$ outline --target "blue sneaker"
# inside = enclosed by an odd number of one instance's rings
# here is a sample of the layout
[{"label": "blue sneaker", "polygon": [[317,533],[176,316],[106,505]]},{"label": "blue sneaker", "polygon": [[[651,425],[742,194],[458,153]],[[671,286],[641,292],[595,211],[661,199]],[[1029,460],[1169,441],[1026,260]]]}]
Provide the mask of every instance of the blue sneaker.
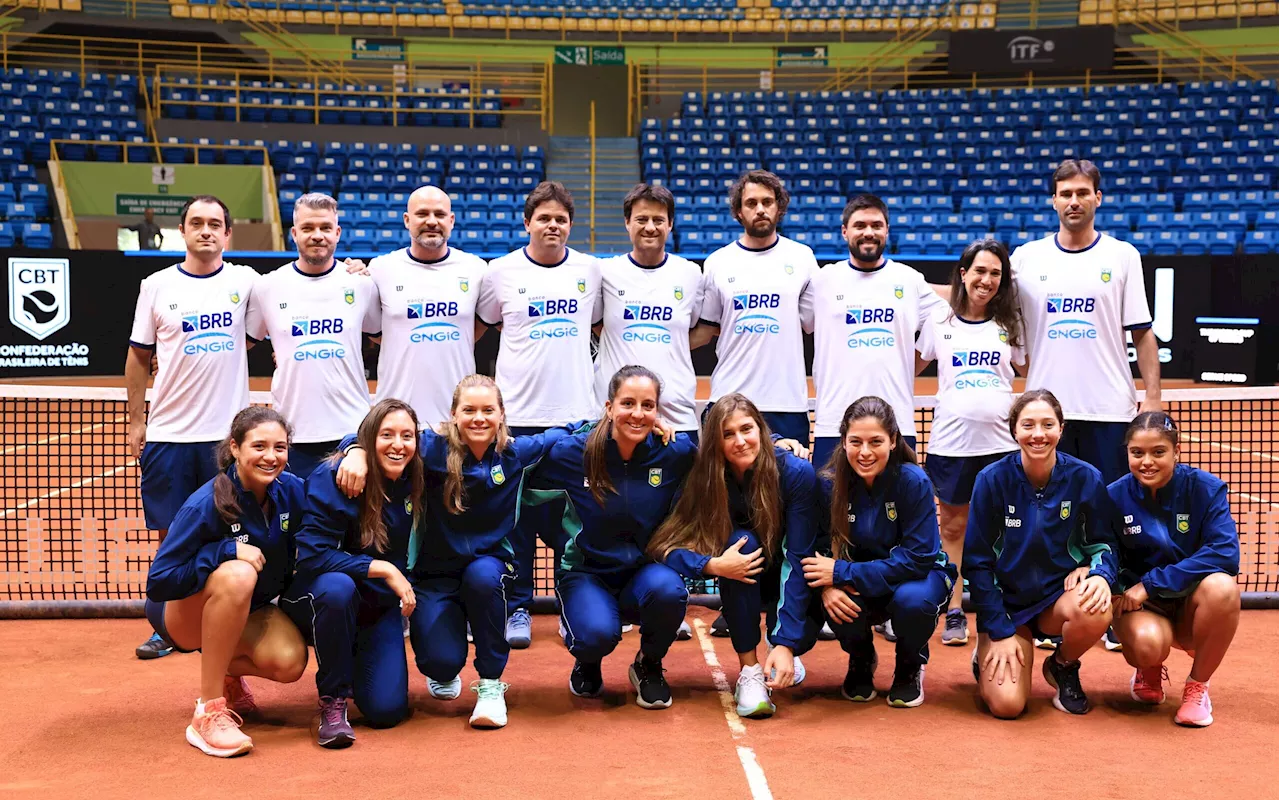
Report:
[{"label": "blue sneaker", "polygon": [[153,633],[151,637],[135,649],[135,654],[138,659],[149,660],[163,657],[173,653],[173,645],[168,642],[157,633]]},{"label": "blue sneaker", "polygon": [[510,647],[514,649],[527,649],[531,643],[531,616],[529,611],[521,608],[514,611],[507,620],[505,636]]}]

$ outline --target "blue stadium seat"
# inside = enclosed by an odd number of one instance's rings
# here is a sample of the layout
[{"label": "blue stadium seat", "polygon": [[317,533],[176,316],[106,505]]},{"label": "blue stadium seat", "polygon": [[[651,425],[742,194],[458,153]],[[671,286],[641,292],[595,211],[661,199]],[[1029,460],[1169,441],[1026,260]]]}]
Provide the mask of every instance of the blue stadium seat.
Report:
[{"label": "blue stadium seat", "polygon": [[15,246],[16,242],[16,236],[14,228],[10,223],[4,222],[0,222],[0,247],[5,248],[10,248]]},{"label": "blue stadium seat", "polygon": [[47,249],[53,247],[53,234],[49,224],[32,222],[22,226],[22,242],[25,247],[36,249]]},{"label": "blue stadium seat", "polygon": [[1243,247],[1243,252],[1247,254],[1264,254],[1275,253],[1280,246],[1280,231],[1274,228],[1266,230],[1256,230],[1248,232],[1245,236]]}]

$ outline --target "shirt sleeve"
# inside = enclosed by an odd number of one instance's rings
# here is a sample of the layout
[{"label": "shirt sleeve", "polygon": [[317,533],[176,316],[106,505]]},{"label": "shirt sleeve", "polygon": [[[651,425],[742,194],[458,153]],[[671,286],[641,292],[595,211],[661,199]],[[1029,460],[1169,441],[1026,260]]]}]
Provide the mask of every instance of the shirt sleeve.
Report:
[{"label": "shirt sleeve", "polygon": [[936,347],[936,328],[940,323],[933,321],[929,321],[922,329],[916,343],[916,348],[922,358],[926,361],[931,361],[937,358],[935,347]]},{"label": "shirt sleeve", "polygon": [[714,261],[711,265],[707,265],[701,279],[701,289],[703,297],[699,320],[720,327],[723,310],[721,298],[714,280]]},{"label": "shirt sleeve", "polygon": [[334,473],[328,470],[317,470],[306,480],[302,519],[302,523],[296,535],[298,557],[297,572],[300,579],[331,572],[342,572],[357,581],[367,579],[369,568],[374,559],[367,555],[350,553],[342,549],[348,530],[358,523],[357,502],[346,498],[336,486]]},{"label": "shirt sleeve", "polygon": [[1146,295],[1144,275],[1140,256],[1134,247],[1126,245],[1128,251],[1125,265],[1122,325],[1127,329],[1148,327],[1153,322]]},{"label": "shirt sleeve", "polygon": [[921,333],[930,324],[936,313],[940,311],[944,312],[949,309],[949,304],[939,295],[933,289],[921,273],[917,271],[918,291],[918,314],[916,330]]},{"label": "shirt sleeve", "polygon": [[1082,548],[1083,556],[1087,560],[1079,565],[1090,567],[1089,576],[1102,576],[1109,585],[1116,583],[1119,571],[1118,557],[1120,514],[1099,474],[1091,474],[1087,488],[1086,512],[1084,528],[1086,540]]},{"label": "shirt sleeve", "polygon": [[1237,528],[1229,507],[1227,485],[1219,482],[1216,487],[1196,487],[1192,503],[1206,509],[1200,524],[1200,547],[1181,561],[1151,570],[1142,577],[1142,582],[1150,595],[1158,597],[1183,597],[1191,593],[1202,580],[1212,574],[1219,573],[1235,576],[1239,573],[1240,551]]},{"label": "shirt sleeve", "polygon": [[502,322],[502,305],[500,293],[501,281],[499,272],[491,263],[481,282],[477,299],[476,314],[485,325],[496,326]]},{"label": "shirt sleeve", "polygon": [[969,583],[971,601],[975,609],[979,633],[986,633],[994,640],[1002,640],[1014,635],[1016,629],[1005,608],[1005,602],[995,574],[996,565],[995,542],[1002,536],[997,519],[998,501],[990,477],[979,473],[972,496],[967,524],[961,572]]},{"label": "shirt sleeve", "polygon": [[594,292],[590,295],[593,305],[591,319],[593,325],[602,323],[604,314],[604,305],[602,296],[603,288],[602,263],[599,259],[593,259],[593,265],[594,279],[596,284]]},{"label": "shirt sleeve", "polygon": [[[706,290],[706,286],[700,271],[692,276],[694,297],[691,307],[691,328],[698,326],[703,310]],[[696,265],[693,265],[693,269],[697,269]]]},{"label": "shirt sleeve", "polygon": [[382,310],[378,286],[372,279],[368,279],[364,285],[366,296],[366,307],[362,322],[362,331],[366,334],[376,335],[382,332]]},{"label": "shirt sleeve", "polygon": [[187,503],[179,510],[156,554],[148,573],[147,596],[156,603],[177,600],[196,594],[203,588],[208,578],[222,563],[236,558],[236,539],[223,536],[221,522],[211,504]]},{"label": "shirt sleeve", "polygon": [[783,462],[789,465],[782,478],[785,482],[785,507],[783,511],[782,565],[779,586],[779,598],[775,623],[768,638],[773,645],[797,648],[804,638],[804,629],[811,597],[811,591],[804,578],[802,559],[814,554],[817,504],[817,481],[813,468],[808,462],[792,457],[786,457]]},{"label": "shirt sleeve", "polygon": [[151,349],[156,346],[156,333],[154,313],[153,309],[154,303],[152,282],[144,279],[140,285],[133,323],[129,339],[131,345],[142,348]]},{"label": "shirt sleeve", "polygon": [[263,286],[259,286],[257,291],[252,294],[246,307],[245,320],[246,336],[258,342],[265,340],[268,335],[268,328],[265,307],[269,300]]},{"label": "shirt sleeve", "polygon": [[906,582],[923,578],[939,560],[941,545],[936,509],[930,488],[926,481],[906,480],[900,478],[898,483],[899,529],[899,541],[890,551],[887,558],[861,562],[837,561],[835,583],[853,585],[863,596],[882,596],[892,594],[896,587]]},{"label": "shirt sleeve", "polygon": [[577,432],[590,429],[592,421],[580,420],[560,426],[551,427],[540,433],[514,437],[512,441],[518,457],[521,461],[524,468],[536,465],[550,453],[553,446],[562,439]]},{"label": "shirt sleeve", "polygon": [[712,556],[700,554],[688,549],[681,548],[673,550],[664,558],[663,563],[675,571],[683,577],[696,580],[705,576],[705,569]]},{"label": "shirt sleeve", "polygon": [[815,317],[814,312],[816,300],[816,290],[815,285],[818,279],[818,272],[816,268],[803,288],[799,298],[799,310],[802,328],[805,333],[813,334],[815,325]]}]

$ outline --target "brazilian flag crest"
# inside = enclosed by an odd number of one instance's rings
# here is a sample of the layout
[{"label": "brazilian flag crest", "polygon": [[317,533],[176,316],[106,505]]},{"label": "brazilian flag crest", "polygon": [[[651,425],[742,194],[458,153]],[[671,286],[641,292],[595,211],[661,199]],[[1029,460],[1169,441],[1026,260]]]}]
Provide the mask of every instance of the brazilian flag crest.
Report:
[{"label": "brazilian flag crest", "polygon": [[580,293],[585,293],[587,286],[585,279],[579,279],[577,282],[577,288]]},{"label": "brazilian flag crest", "polygon": [[785,273],[789,275],[794,274],[794,267],[789,264],[784,266]]},{"label": "brazilian flag crest", "polygon": [[674,298],[678,301],[683,299],[684,295],[683,288],[680,286],[674,286]]},{"label": "brazilian flag crest", "polygon": [[895,502],[886,502],[885,507],[887,518],[891,521],[897,521],[898,515]]},{"label": "brazilian flag crest", "polygon": [[1108,268],[1103,268],[1101,271],[1101,279],[1103,283],[1109,283],[1112,278],[1112,271]]},{"label": "brazilian flag crest", "polygon": [[1060,518],[1063,520],[1067,520],[1071,514],[1071,501],[1062,501],[1060,507]]},{"label": "brazilian flag crest", "polygon": [[230,301],[234,304],[238,304],[240,301],[240,296],[238,291],[232,291],[229,296]]},{"label": "brazilian flag crest", "polygon": [[465,293],[469,291],[469,278],[459,278],[459,290]]},{"label": "brazilian flag crest", "polygon": [[505,477],[501,464],[492,467],[490,472],[492,481],[496,485],[502,485],[505,481]]},{"label": "brazilian flag crest", "polygon": [[648,482],[653,487],[657,487],[661,484],[662,476],[662,468],[650,468],[648,476]]},{"label": "brazilian flag crest", "polygon": [[413,514],[413,503],[411,498],[406,498],[404,502],[404,509],[406,514]]},{"label": "brazilian flag crest", "polygon": [[290,520],[290,513],[285,513],[280,515],[279,516],[280,528],[282,532],[288,532]]},{"label": "brazilian flag crest", "polygon": [[998,332],[998,338],[1001,343],[1008,343],[1008,334],[1006,330],[1000,329]]},{"label": "brazilian flag crest", "polygon": [[344,300],[348,305],[354,304],[355,300],[355,294],[353,289],[349,288],[344,289]]},{"label": "brazilian flag crest", "polygon": [[904,287],[901,285],[894,285],[894,296],[898,299],[902,299],[904,296]]},{"label": "brazilian flag crest", "polygon": [[1176,528],[1179,533],[1187,533],[1189,530],[1189,514],[1176,514]]}]

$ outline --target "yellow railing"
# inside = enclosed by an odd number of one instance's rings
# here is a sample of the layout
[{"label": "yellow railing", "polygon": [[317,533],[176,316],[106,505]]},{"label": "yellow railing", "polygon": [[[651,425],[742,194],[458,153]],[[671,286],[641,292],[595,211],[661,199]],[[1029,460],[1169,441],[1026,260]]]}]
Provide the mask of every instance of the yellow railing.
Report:
[{"label": "yellow railing", "polygon": [[596,104],[592,100],[590,107],[588,133],[590,153],[589,166],[589,247],[594,252],[596,244],[596,179],[597,175],[596,160],[597,155],[596,144]]}]

